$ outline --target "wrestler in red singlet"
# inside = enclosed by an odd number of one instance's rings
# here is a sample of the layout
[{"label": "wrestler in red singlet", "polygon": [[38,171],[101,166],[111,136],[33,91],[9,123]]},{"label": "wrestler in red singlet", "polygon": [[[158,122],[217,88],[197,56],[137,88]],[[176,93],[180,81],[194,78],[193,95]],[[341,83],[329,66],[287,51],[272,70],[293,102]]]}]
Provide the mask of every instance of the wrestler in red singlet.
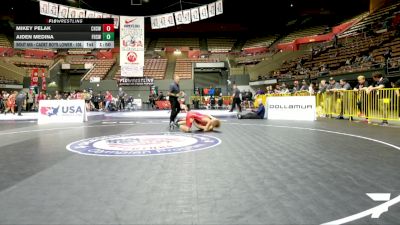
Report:
[{"label": "wrestler in red singlet", "polygon": [[[190,129],[192,126],[192,122],[194,121],[195,122],[200,125],[205,126],[207,125],[207,121],[203,120],[206,118],[208,118],[208,116],[200,113],[199,112],[195,112],[189,111],[186,116],[186,124]],[[190,119],[193,119],[193,121],[192,120]]]}]

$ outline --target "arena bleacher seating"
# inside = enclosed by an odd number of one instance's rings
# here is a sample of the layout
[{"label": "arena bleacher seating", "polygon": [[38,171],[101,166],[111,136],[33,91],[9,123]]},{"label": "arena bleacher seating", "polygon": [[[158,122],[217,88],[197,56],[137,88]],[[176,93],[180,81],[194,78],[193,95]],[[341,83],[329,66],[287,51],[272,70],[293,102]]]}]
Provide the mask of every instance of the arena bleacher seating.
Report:
[{"label": "arena bleacher seating", "polygon": [[199,49],[199,38],[159,38],[156,44],[156,48],[175,47],[173,48],[189,47],[187,48]]},{"label": "arena bleacher seating", "polygon": [[207,38],[208,48],[209,51],[212,52],[230,52],[233,46],[236,41],[236,39],[234,38],[221,37],[217,37],[215,38]]},{"label": "arena bleacher seating", "polygon": [[3,34],[0,34],[0,47],[3,47],[8,48],[12,47],[10,42],[7,37]]},{"label": "arena bleacher seating", "polygon": [[264,47],[268,47],[276,40],[277,36],[273,35],[275,36],[260,37],[248,39],[244,45],[242,49],[244,50],[248,49]]},{"label": "arena bleacher seating", "polygon": [[25,76],[30,76],[30,75],[32,68],[44,68],[46,76],[48,76],[48,69],[54,62],[54,60],[50,59],[41,59],[33,58],[19,57],[16,56],[12,57],[5,57],[4,56],[3,61],[10,63],[22,69],[24,69],[25,73],[24,71]]},{"label": "arena bleacher seating", "polygon": [[313,26],[313,27],[302,29],[293,32],[289,34],[279,41],[279,43],[286,43],[291,42],[298,38],[303,37],[305,37],[315,35],[323,34],[325,30],[325,26]]},{"label": "arena bleacher seating", "polygon": [[339,35],[338,37],[341,38],[357,35],[360,33],[367,31],[368,29],[374,27],[372,26],[377,26],[381,25],[381,28],[384,28],[384,22],[392,17],[394,12],[398,11],[400,6],[400,2],[395,4],[391,5],[380,9],[371,14],[366,15],[368,16],[363,16],[363,19],[353,26]]},{"label": "arena bleacher seating", "polygon": [[84,64],[88,63],[93,64],[93,67],[88,73],[85,77],[85,80],[90,80],[91,77],[100,77],[100,79],[104,79],[107,75],[113,65],[115,64],[116,60],[114,59],[85,59],[81,58],[83,59],[75,59],[71,60],[70,64]]},{"label": "arena bleacher seating", "polygon": [[206,58],[200,58],[198,59],[177,59],[176,63],[175,70],[174,74],[180,76],[181,79],[192,79],[193,71],[193,63],[198,62],[216,62],[220,61],[218,59]]}]

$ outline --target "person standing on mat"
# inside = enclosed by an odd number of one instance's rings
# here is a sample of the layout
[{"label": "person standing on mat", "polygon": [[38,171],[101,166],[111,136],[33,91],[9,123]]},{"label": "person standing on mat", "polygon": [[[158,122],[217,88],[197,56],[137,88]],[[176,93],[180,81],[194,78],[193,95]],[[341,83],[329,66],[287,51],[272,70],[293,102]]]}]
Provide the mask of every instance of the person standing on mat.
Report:
[{"label": "person standing on mat", "polygon": [[17,96],[16,99],[17,108],[18,112],[18,116],[22,116],[21,112],[22,112],[23,105],[24,105],[26,100],[26,96],[25,92],[21,91],[20,92]]},{"label": "person standing on mat", "polygon": [[240,90],[238,89],[236,84],[234,84],[233,87],[233,93],[232,97],[233,99],[232,103],[232,107],[230,111],[228,112],[233,112],[234,108],[235,110],[235,105],[237,105],[239,109],[239,114],[241,111],[241,103],[240,94]]},{"label": "person standing on mat", "polygon": [[177,75],[174,76],[174,81],[170,86],[168,94],[171,107],[170,122],[170,129],[173,129],[175,126],[175,120],[178,114],[181,110],[180,104],[178,100],[179,96],[183,94],[181,93],[179,85],[180,77]]}]

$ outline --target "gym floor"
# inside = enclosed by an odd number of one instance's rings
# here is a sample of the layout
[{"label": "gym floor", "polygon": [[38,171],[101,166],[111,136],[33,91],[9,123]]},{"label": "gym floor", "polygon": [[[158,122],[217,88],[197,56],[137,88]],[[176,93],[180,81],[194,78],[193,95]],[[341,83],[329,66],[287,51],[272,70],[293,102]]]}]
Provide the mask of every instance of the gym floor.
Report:
[{"label": "gym floor", "polygon": [[[219,129],[204,136],[204,132],[195,132],[185,135],[177,131],[169,132],[167,119],[134,119],[99,116],[83,124],[39,125],[32,121],[0,121],[0,224],[193,224],[321,224],[331,222],[335,224],[400,224],[400,156],[400,127],[383,127],[330,119],[321,119],[311,122],[224,119]],[[125,143],[137,142],[143,134],[162,136],[166,138],[192,141],[194,137],[212,144],[208,147],[186,147],[181,151],[152,154],[130,155],[105,157],[101,155],[80,153],[82,147],[100,136],[103,144],[92,144],[100,148],[107,145],[111,148],[128,148],[130,153],[138,151],[120,143],[119,135],[126,135],[131,139],[124,139]],[[390,198],[383,201],[372,200],[366,193],[390,193]],[[371,219],[375,207],[385,203],[390,208]]]}]

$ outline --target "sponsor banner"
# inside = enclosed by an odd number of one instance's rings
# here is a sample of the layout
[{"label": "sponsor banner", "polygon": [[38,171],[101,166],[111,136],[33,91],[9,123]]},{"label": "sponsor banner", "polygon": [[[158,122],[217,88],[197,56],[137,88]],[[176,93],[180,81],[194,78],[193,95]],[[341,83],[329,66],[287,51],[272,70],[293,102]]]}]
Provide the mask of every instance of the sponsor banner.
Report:
[{"label": "sponsor banner", "polygon": [[67,18],[68,16],[68,8],[67,6],[59,5],[58,19],[59,18]]},{"label": "sponsor banner", "polygon": [[160,28],[159,23],[159,17],[155,16],[157,17],[151,17],[151,25],[152,29],[158,29]]},{"label": "sponsor banner", "polygon": [[125,78],[121,78],[118,82],[119,86],[150,86],[154,85],[154,79],[152,78],[139,78],[127,77]]},{"label": "sponsor banner", "polygon": [[[121,76],[128,76],[143,77],[144,57],[144,17],[134,17],[120,16],[120,58],[121,72]],[[130,71],[133,74],[129,74]]]},{"label": "sponsor banner", "polygon": [[86,14],[85,16],[86,13],[86,10],[82,9],[77,9],[77,16],[78,14],[77,18],[85,18]]},{"label": "sponsor banner", "polygon": [[86,10],[86,18],[95,18],[95,12],[94,11]]},{"label": "sponsor banner", "polygon": [[38,86],[38,68],[34,68],[33,70],[32,68],[31,75],[31,81],[30,86]]},{"label": "sponsor banner", "polygon": [[95,18],[103,18],[103,14],[100,12],[94,12]]},{"label": "sponsor banner", "polygon": [[23,85],[16,85],[4,84],[0,84],[0,88],[15,89],[22,89],[23,87]]},{"label": "sponsor banner", "polygon": [[219,15],[223,13],[223,5],[222,0],[220,0],[216,2],[216,15]]},{"label": "sponsor banner", "polygon": [[159,23],[159,27],[161,28],[165,28],[168,27],[167,24],[167,17],[163,15],[162,16],[158,16]]},{"label": "sponsor banner", "polygon": [[90,77],[90,83],[100,83],[100,77]]},{"label": "sponsor banner", "polygon": [[77,18],[78,16],[77,10],[79,9],[73,7],[69,7],[68,14],[68,18]]},{"label": "sponsor banner", "polygon": [[180,12],[176,12],[174,13],[176,25],[184,24],[183,23],[183,16],[182,11],[178,11]]},{"label": "sponsor banner", "polygon": [[119,25],[119,16],[117,15],[111,15],[111,18],[115,19],[114,20],[114,28],[117,29],[118,29]]},{"label": "sponsor banner", "polygon": [[201,20],[209,18],[208,17],[207,5],[203,5],[205,6],[201,6],[199,7],[200,13],[200,18]]},{"label": "sponsor banner", "polygon": [[56,4],[44,1],[41,1],[39,2],[40,6],[40,14],[52,17],[58,17],[58,4]]},{"label": "sponsor banner", "polygon": [[103,13],[102,18],[111,18],[111,15],[109,14]]},{"label": "sponsor banner", "polygon": [[166,17],[167,17],[166,22],[168,27],[175,26],[175,23],[173,13],[169,13],[171,14],[167,14]]},{"label": "sponsor banner", "polygon": [[191,23],[191,11],[189,10],[184,10],[182,14],[183,14],[183,24],[187,24]]},{"label": "sponsor banner", "polygon": [[66,146],[67,150],[80,154],[95,156],[106,156],[123,157],[161,155],[166,155],[173,154],[196,151],[212,148],[220,144],[221,140],[215,137],[201,134],[192,135],[175,133],[174,134],[164,133],[158,133],[154,134],[125,134],[97,137],[80,140],[72,143]]},{"label": "sponsor banner", "polygon": [[143,71],[143,67],[138,66],[134,65],[125,65],[121,66],[121,76],[124,77],[142,77],[144,76]]},{"label": "sponsor banner", "polygon": [[191,11],[191,18],[192,22],[196,22],[199,21],[199,8],[192,8]]},{"label": "sponsor banner", "polygon": [[86,111],[85,104],[84,100],[42,100],[39,102],[38,119],[38,124],[57,123],[81,123],[87,120],[87,116]]},{"label": "sponsor banner", "polygon": [[208,17],[214,17],[216,12],[215,11],[215,2],[213,3],[208,4]]},{"label": "sponsor banner", "polygon": [[45,72],[44,68],[42,68],[42,77],[41,75],[42,81],[42,90],[45,91],[47,90],[47,85],[46,81]]},{"label": "sponsor banner", "polygon": [[273,120],[297,120],[312,121],[316,120],[316,101],[315,96],[289,96],[287,97],[267,97],[267,118]]}]

